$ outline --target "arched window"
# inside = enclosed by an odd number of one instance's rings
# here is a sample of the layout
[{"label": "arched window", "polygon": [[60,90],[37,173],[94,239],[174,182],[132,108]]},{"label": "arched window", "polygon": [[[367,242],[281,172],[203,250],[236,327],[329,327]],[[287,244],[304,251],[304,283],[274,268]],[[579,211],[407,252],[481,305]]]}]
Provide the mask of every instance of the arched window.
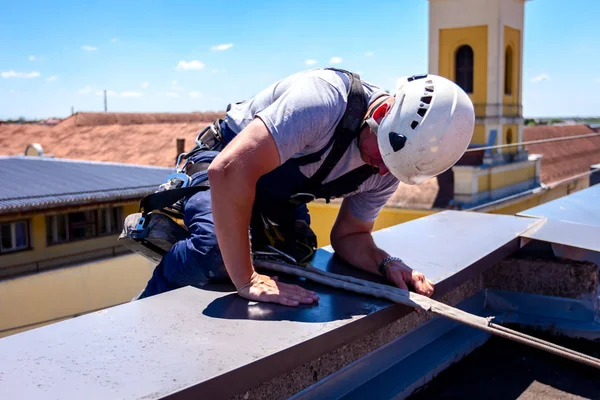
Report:
[{"label": "arched window", "polygon": [[513,79],[513,54],[512,47],[508,46],[505,52],[505,60],[504,83],[504,91],[505,95],[512,95]]},{"label": "arched window", "polygon": [[455,79],[457,84],[467,93],[473,93],[473,82],[474,60],[474,56],[472,48],[467,45],[462,45],[457,51],[455,57]]},{"label": "arched window", "polygon": [[510,127],[507,131],[506,136],[506,144],[510,144],[514,143],[513,133],[511,128]]}]

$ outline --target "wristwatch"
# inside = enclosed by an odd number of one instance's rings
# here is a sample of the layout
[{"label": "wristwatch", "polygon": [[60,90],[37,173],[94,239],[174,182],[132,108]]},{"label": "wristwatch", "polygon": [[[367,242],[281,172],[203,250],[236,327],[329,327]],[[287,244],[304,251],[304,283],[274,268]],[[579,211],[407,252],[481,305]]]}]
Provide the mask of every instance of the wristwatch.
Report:
[{"label": "wristwatch", "polygon": [[387,264],[393,261],[395,261],[404,262],[400,258],[392,256],[386,256],[380,263],[378,267],[379,272],[382,276],[387,278],[386,271]]}]

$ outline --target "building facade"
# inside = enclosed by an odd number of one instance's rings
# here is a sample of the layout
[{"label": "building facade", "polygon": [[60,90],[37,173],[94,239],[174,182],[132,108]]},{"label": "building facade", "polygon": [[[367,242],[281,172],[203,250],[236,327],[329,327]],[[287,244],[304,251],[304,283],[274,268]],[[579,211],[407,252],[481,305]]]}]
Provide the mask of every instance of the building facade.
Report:
[{"label": "building facade", "polygon": [[117,242],[125,215],[137,212],[139,200],[156,189],[170,170],[162,168],[82,161],[73,161],[42,157],[17,156],[13,157],[0,157],[0,174],[5,179],[0,194],[0,337],[127,301],[149,277],[153,268],[144,258],[130,252]]},{"label": "building facade", "polygon": [[[462,208],[467,208],[514,195],[540,186],[540,164],[541,156],[528,154],[522,145],[506,146],[523,142],[522,89],[522,77],[524,10],[526,0],[429,0],[429,72],[443,76],[456,82],[470,97],[474,104],[476,116],[476,125],[469,151],[453,169],[454,177],[454,203]],[[492,146],[504,146],[488,149]]]}]

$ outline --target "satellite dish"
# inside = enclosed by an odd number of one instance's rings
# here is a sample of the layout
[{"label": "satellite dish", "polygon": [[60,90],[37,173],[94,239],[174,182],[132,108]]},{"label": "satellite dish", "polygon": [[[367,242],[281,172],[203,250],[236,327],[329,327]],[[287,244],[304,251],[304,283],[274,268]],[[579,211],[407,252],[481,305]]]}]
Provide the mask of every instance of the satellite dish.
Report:
[{"label": "satellite dish", "polygon": [[25,150],[25,156],[38,156],[40,157],[44,155],[43,149],[41,145],[38,143],[32,143],[27,146]]}]

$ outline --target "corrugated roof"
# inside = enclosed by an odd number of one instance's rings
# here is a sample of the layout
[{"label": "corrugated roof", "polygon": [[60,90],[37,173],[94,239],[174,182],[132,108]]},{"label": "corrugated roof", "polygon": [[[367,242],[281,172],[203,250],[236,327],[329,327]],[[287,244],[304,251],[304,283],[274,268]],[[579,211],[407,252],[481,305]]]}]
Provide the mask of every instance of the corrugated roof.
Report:
[{"label": "corrugated roof", "polygon": [[155,191],[173,169],[169,168],[141,166],[124,164],[69,160],[40,157],[13,156],[9,157],[0,157],[0,176],[3,180],[0,184],[0,214],[67,205],[74,205],[102,201],[110,201],[139,198]]},{"label": "corrugated roof", "polygon": [[[590,166],[600,162],[600,137],[593,137],[528,145],[525,146],[529,154],[542,154],[541,167],[541,182],[548,184],[572,177],[590,170]],[[546,126],[542,125],[533,127],[523,127],[523,141],[530,141],[596,133],[588,125]]]}]

